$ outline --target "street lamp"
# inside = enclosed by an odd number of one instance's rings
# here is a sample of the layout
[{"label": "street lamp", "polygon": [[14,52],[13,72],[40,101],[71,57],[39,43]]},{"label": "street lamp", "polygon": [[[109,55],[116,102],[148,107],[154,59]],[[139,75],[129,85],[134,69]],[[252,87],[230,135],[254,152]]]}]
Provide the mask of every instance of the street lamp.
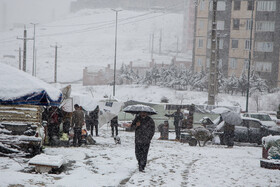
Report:
[{"label": "street lamp", "polygon": [[114,64],[114,74],[113,89],[113,96],[115,96],[115,92],[116,76],[116,63],[117,47],[117,32],[118,16],[118,12],[122,10],[117,10],[113,9],[111,10],[115,11],[116,15],[116,19],[115,30],[115,49]]}]

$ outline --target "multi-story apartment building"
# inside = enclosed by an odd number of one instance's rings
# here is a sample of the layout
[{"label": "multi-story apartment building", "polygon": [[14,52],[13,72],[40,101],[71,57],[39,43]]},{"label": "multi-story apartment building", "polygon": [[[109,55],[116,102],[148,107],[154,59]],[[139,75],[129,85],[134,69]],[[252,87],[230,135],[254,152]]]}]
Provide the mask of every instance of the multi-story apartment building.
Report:
[{"label": "multi-story apartment building", "polygon": [[[251,70],[253,70],[263,78],[267,80],[270,85],[275,86],[280,86],[280,68],[279,63],[280,57],[279,53],[280,47],[279,42],[280,38],[280,1],[274,0],[218,0],[216,16],[217,24],[217,37],[219,37],[219,50],[217,50],[219,55],[218,66],[222,71],[225,76],[230,76],[234,75],[238,77],[244,72],[247,73],[249,61],[249,54],[251,49]],[[212,0],[199,0],[197,8],[196,7],[195,35],[193,55],[193,70],[197,72],[208,69],[210,64],[212,17]],[[250,41],[252,41],[252,45],[250,45]]]}]

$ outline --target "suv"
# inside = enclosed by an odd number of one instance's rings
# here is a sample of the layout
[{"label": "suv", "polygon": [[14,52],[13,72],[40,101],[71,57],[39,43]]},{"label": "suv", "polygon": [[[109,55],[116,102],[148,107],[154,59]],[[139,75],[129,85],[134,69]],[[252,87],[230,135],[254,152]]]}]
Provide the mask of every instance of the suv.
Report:
[{"label": "suv", "polygon": [[[263,124],[263,122],[259,120],[254,118],[242,117],[242,122],[240,125],[236,125],[235,128],[235,134],[234,141],[237,142],[241,142],[256,143],[260,145],[262,141],[262,137],[264,137],[270,135],[280,135],[280,132],[267,127],[267,126]],[[224,144],[223,132],[219,135],[220,137],[221,144]]]}]

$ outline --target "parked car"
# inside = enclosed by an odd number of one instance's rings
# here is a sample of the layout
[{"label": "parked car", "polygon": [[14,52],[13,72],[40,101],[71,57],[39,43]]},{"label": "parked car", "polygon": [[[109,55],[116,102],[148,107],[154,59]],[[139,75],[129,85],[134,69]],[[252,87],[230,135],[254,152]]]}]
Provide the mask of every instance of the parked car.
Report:
[{"label": "parked car", "polygon": [[260,113],[246,113],[242,115],[245,117],[247,117],[259,119],[261,122],[262,120],[263,125],[264,125],[271,128],[272,127],[277,127],[277,126],[276,122],[272,120],[272,118],[268,115],[270,114]]},{"label": "parked car", "polygon": [[[256,143],[260,145],[262,142],[262,137],[264,137],[270,135],[280,135],[280,132],[271,128],[267,127],[269,126],[264,125],[263,121],[261,121],[258,119],[254,118],[242,117],[242,122],[240,125],[236,125],[235,128],[235,136],[234,140],[235,142],[239,142]],[[224,140],[223,133],[219,134],[221,144],[224,144]]]}]

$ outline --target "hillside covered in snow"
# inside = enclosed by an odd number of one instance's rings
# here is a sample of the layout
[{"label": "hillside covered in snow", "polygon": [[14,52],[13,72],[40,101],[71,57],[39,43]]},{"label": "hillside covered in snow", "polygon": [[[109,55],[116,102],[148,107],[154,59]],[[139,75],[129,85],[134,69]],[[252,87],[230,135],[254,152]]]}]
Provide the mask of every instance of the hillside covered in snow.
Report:
[{"label": "hillside covered in snow", "polygon": [[[54,82],[54,68],[55,50],[54,46],[58,45],[58,82],[72,82],[82,79],[82,71],[87,66],[93,66],[97,68],[106,67],[109,63],[113,68],[115,49],[115,23],[116,17],[115,12],[110,9],[93,9],[95,10],[86,9],[69,15],[51,23],[45,23],[36,25],[36,45],[37,77],[48,82]],[[183,14],[180,13],[158,12],[153,11],[139,12],[123,10],[118,13],[117,55],[117,69],[119,69],[123,63],[128,65],[130,61],[138,62],[144,64],[151,61],[151,43],[152,34],[154,34],[154,53],[153,57],[157,63],[170,63],[172,58],[177,51],[177,38],[179,46],[181,42],[183,26]],[[23,28],[17,28],[15,29],[0,33],[0,61],[18,68],[18,53],[14,50],[22,49],[23,41],[16,38],[23,38]],[[27,41],[27,71],[31,74],[33,60],[32,55],[33,45],[33,41]],[[33,25],[27,24],[27,38],[33,38]],[[158,56],[160,35],[162,36],[161,48],[162,54]],[[8,55],[14,56],[14,58],[4,58]],[[191,55],[185,55],[181,58],[189,58]]]}]

